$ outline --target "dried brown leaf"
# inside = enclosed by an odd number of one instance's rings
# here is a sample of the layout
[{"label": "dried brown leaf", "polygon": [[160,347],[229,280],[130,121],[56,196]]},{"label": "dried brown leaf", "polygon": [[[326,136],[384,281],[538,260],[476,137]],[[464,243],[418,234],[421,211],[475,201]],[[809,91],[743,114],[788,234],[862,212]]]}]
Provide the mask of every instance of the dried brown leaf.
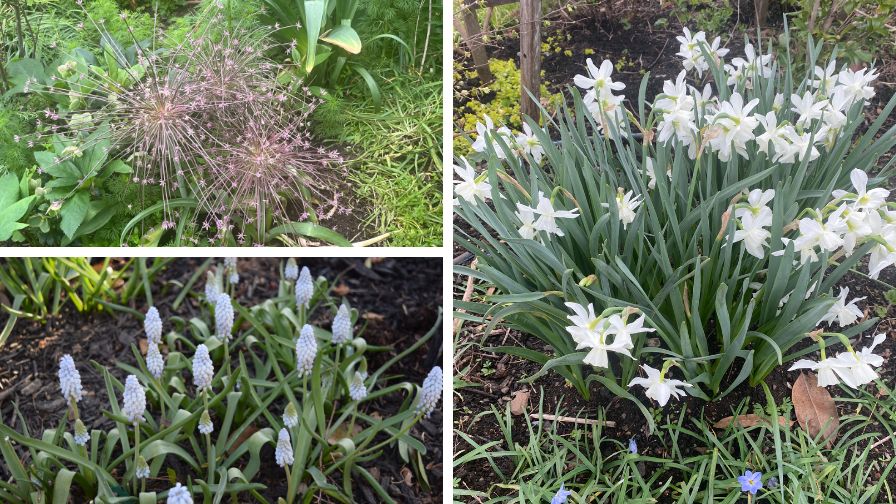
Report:
[{"label": "dried brown leaf", "polygon": [[828,447],[832,446],[836,438],[839,425],[839,418],[836,405],[826,388],[817,386],[817,377],[812,373],[801,373],[792,386],[792,400],[798,423],[815,439],[823,432],[822,437]]},{"label": "dried brown leaf", "polygon": [[528,390],[520,390],[515,392],[512,399],[510,403],[510,410],[513,415],[522,415],[525,411],[525,409],[528,404],[530,393]]}]

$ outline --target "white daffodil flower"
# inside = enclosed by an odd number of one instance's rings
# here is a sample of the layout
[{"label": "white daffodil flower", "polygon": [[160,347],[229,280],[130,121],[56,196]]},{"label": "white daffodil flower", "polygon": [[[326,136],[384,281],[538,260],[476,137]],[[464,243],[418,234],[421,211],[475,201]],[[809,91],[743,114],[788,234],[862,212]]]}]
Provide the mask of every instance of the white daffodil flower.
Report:
[{"label": "white daffodil flower", "polygon": [[791,94],[791,102],[793,106],[790,110],[800,115],[796,123],[799,126],[806,126],[810,124],[814,121],[820,119],[828,105],[828,100],[824,99],[816,101],[812,92],[806,91],[802,96],[795,94]]},{"label": "white daffodil flower", "polygon": [[526,154],[530,155],[535,161],[535,162],[540,164],[544,155],[545,150],[531,128],[528,123],[523,124],[523,133],[516,136],[516,142],[520,149]]},{"label": "white daffodil flower", "polygon": [[774,189],[769,189],[764,191],[760,189],[753,189],[748,194],[746,206],[739,207],[735,209],[735,217],[740,219],[747,215],[751,215],[762,226],[766,227],[772,225],[772,210],[767,206],[773,199],[775,195]]},{"label": "white daffodil flower", "polygon": [[557,225],[556,218],[574,218],[578,217],[578,209],[574,209],[570,211],[562,210],[555,210],[549,198],[545,197],[543,193],[539,191],[538,198],[538,203],[534,211],[540,215],[533,225],[536,230],[544,231],[550,234],[555,234],[559,236],[565,236],[562,231]]},{"label": "white daffodil flower", "polygon": [[[642,202],[639,196],[635,196],[631,190],[626,193],[624,193],[622,188],[619,188],[615,199],[619,218],[623,225],[624,229],[636,219],[636,211]],[[603,204],[604,207],[609,205]]]},{"label": "white daffodil flower", "polygon": [[620,82],[614,82],[611,77],[613,70],[613,64],[608,60],[604,60],[599,69],[588,57],[586,64],[588,71],[588,75],[578,75],[574,76],[574,84],[586,91],[586,95],[590,95],[593,97],[601,97],[611,95],[613,91],[618,91],[625,88],[625,84]]},{"label": "white daffodil flower", "polygon": [[574,315],[567,316],[574,325],[565,327],[577,344],[576,349],[591,348],[582,362],[593,366],[605,368],[609,366],[608,352],[616,352],[631,358],[629,350],[635,347],[625,333],[615,336],[612,342],[608,342],[609,337],[615,335],[608,320],[599,318],[595,315],[593,305],[589,304],[587,308],[581,304],[569,302],[564,304],[573,311]]},{"label": "white daffodil flower", "polygon": [[864,315],[855,302],[865,299],[865,297],[856,298],[847,302],[847,297],[849,293],[849,287],[842,287],[835,302],[826,314],[819,322],[819,324],[823,322],[831,325],[836,321],[839,327],[844,327],[853,324]]},{"label": "white daffodil flower", "polygon": [[518,211],[515,214],[522,224],[518,230],[521,237],[525,239],[534,239],[537,233],[537,229],[534,227],[535,219],[535,209],[517,202],[516,204]]},{"label": "white daffodil flower", "polygon": [[886,338],[885,334],[879,334],[874,337],[872,344],[868,347],[864,348],[858,352],[850,351],[839,353],[836,358],[836,367],[834,368],[838,375],[845,384],[853,388],[857,388],[878,378],[878,374],[873,368],[880,367],[884,362],[883,357],[873,353],[874,348],[884,341]]},{"label": "white daffodil flower", "polygon": [[834,369],[842,366],[839,362],[834,359],[825,358],[817,362],[807,359],[801,359],[794,363],[788,370],[791,371],[802,369],[814,370],[817,374],[817,384],[820,388],[839,384],[840,382]]},{"label": "white daffodil flower", "polygon": [[463,166],[455,164],[454,167],[455,172],[460,178],[460,180],[455,180],[455,193],[458,197],[468,201],[475,207],[479,200],[488,201],[491,195],[491,186],[484,177],[477,177],[474,169],[465,158],[461,158]]},{"label": "white daffodil flower", "polygon": [[649,398],[656,400],[661,407],[665,406],[671,397],[675,397],[677,399],[686,395],[685,391],[679,389],[682,387],[692,387],[692,384],[679,380],[664,378],[664,372],[645,364],[640,367],[647,373],[647,378],[636,377],[627,385],[630,387],[637,385],[644,387],[646,390],[645,395]]},{"label": "white daffodil flower", "polygon": [[768,245],[767,241],[771,237],[771,233],[763,227],[765,224],[761,216],[754,216],[751,212],[743,215],[739,220],[740,228],[735,231],[733,239],[733,243],[743,241],[746,251],[753,256],[760,259],[764,258],[765,253],[765,249]]},{"label": "white daffodil flower", "polygon": [[882,188],[878,188],[867,190],[868,176],[866,172],[857,168],[851,171],[850,178],[853,186],[856,191],[854,197],[842,190],[836,190],[831,194],[836,198],[842,198],[854,202],[856,210],[876,210],[885,205],[886,199],[889,195],[889,191]]}]

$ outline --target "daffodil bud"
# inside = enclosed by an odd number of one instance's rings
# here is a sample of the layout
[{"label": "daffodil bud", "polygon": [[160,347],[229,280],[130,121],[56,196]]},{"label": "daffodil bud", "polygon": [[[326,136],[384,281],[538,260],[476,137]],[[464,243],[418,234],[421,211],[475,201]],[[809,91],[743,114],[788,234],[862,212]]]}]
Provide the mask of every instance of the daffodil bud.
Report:
[{"label": "daffodil bud", "polygon": [[348,308],[344,303],[339,308],[332,324],[332,340],[335,345],[343,344],[351,341],[353,334],[353,329],[350,312]]},{"label": "daffodil bud", "polygon": [[192,363],[193,381],[198,391],[210,388],[214,375],[214,368],[206,345],[202,344],[197,346]]},{"label": "daffodil bud", "polygon": [[278,439],[275,451],[275,460],[278,465],[282,467],[294,464],[294,458],[293,451],[289,432],[284,428],[279,431]]},{"label": "daffodil bud", "polygon": [[429,417],[440,399],[442,394],[443,380],[443,374],[441,368],[436,365],[430,372],[424,380],[416,408],[419,413],[423,413],[427,417]]},{"label": "daffodil bud", "polygon": [[159,344],[161,342],[162,330],[162,322],[158,310],[152,305],[147,312],[144,321],[144,328],[148,341],[151,343]]},{"label": "daffodil bud", "polygon": [[75,366],[73,359],[69,354],[65,354],[60,360],[60,365],[58,373],[62,395],[68,403],[81,401],[82,396],[82,388],[80,375]]},{"label": "daffodil bud", "polygon": [[300,332],[300,335],[296,342],[296,350],[297,370],[299,376],[308,376],[312,371],[318,348],[317,342],[312,326],[305,324]]},{"label": "daffodil bud", "polygon": [[137,424],[141,422],[145,411],[146,403],[145,391],[135,375],[128,375],[126,379],[125,387],[123,395],[123,403],[122,412],[130,423]]}]

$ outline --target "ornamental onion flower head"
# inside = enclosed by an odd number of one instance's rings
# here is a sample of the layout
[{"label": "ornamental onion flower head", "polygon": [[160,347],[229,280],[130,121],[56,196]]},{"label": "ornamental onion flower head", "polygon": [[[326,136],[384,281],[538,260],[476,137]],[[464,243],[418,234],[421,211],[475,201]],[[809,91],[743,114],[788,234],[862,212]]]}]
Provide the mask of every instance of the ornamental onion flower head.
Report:
[{"label": "ornamental onion flower head", "polygon": [[164,368],[164,360],[161,354],[157,343],[151,341],[148,346],[146,360],[147,368],[152,376],[157,379],[161,378]]},{"label": "ornamental onion flower head", "polygon": [[443,374],[441,368],[436,366],[429,372],[422,385],[419,400],[416,408],[419,413],[423,413],[428,419],[442,395],[443,379]]},{"label": "ornamental onion flower head", "polygon": [[310,305],[310,301],[313,295],[314,288],[313,283],[309,269],[306,267],[302,267],[295,288],[296,305],[300,307],[303,306],[307,309]]},{"label": "ornamental onion flower head", "polygon": [[60,360],[60,365],[58,373],[62,395],[68,403],[81,401],[82,396],[82,388],[80,375],[75,366],[73,359],[69,354],[65,354]]},{"label": "ornamental onion flower head", "polygon": [[299,272],[297,264],[294,258],[289,258],[284,269],[284,278],[289,281],[293,281],[297,280]]},{"label": "ornamental onion flower head", "polygon": [[293,403],[289,402],[286,407],[282,416],[284,425],[288,428],[294,428],[298,423],[298,413]]},{"label": "ornamental onion flower head", "polygon": [[352,400],[356,401],[360,401],[366,398],[368,393],[366,386],[360,373],[359,372],[355,372],[353,379],[349,387],[349,394]]},{"label": "ornamental onion flower head", "polygon": [[167,498],[166,504],[193,504],[193,500],[190,491],[180,483],[176,483],[175,487],[170,489]]},{"label": "ornamental onion flower head", "polygon": [[140,423],[144,414],[146,406],[146,398],[144,389],[135,375],[128,375],[126,379],[125,387],[123,395],[123,406],[121,411],[129,421],[134,424]]},{"label": "ornamental onion flower head", "polygon": [[234,322],[234,312],[230,296],[224,293],[220,293],[216,299],[215,310],[215,316],[216,334],[219,339],[224,340],[230,340]]},{"label": "ornamental onion flower head", "polygon": [[567,491],[562,483],[560,488],[555,495],[551,498],[551,504],[565,504],[568,498],[572,492],[568,490]]},{"label": "ornamental onion flower head", "polygon": [[158,310],[152,305],[147,312],[144,321],[144,328],[147,338],[150,343],[155,343],[157,344],[161,342],[162,330],[162,322]]},{"label": "ornamental onion flower head", "polygon": [[150,469],[144,457],[140,455],[137,460],[135,471],[135,476],[139,479],[144,479],[150,477]]},{"label": "ornamental onion flower head", "polygon": [[332,324],[332,340],[334,344],[343,344],[351,341],[353,334],[353,328],[349,308],[343,303],[338,310]]},{"label": "ornamental onion flower head", "polygon": [[762,472],[753,472],[747,469],[744,474],[738,477],[737,479],[741,486],[742,491],[755,495],[762,486]]},{"label": "ornamental onion flower head", "polygon": [[198,430],[203,434],[211,434],[214,430],[214,426],[210,417],[208,409],[205,409],[202,414],[199,421],[198,426]]},{"label": "ornamental onion flower head", "polygon": [[294,462],[294,456],[289,433],[286,428],[282,428],[279,432],[278,439],[275,451],[275,458],[276,462],[279,466],[284,467],[287,465],[292,465]]},{"label": "ornamental onion flower head", "polygon": [[312,326],[305,324],[300,331],[300,335],[296,342],[296,353],[297,369],[299,376],[308,376],[312,371],[318,348],[317,342]]},{"label": "ornamental onion flower head", "polygon": [[192,363],[192,368],[194,380],[194,384],[199,391],[210,388],[214,374],[213,364],[210,358],[207,346],[203,344],[197,346]]},{"label": "ornamental onion flower head", "polygon": [[215,304],[220,293],[215,275],[212,271],[207,271],[206,274],[205,293],[206,301],[210,304]]},{"label": "ornamental onion flower head", "polygon": [[90,435],[84,423],[83,423],[79,417],[75,422],[74,429],[74,440],[77,445],[82,446],[86,446],[86,443],[90,440]]}]

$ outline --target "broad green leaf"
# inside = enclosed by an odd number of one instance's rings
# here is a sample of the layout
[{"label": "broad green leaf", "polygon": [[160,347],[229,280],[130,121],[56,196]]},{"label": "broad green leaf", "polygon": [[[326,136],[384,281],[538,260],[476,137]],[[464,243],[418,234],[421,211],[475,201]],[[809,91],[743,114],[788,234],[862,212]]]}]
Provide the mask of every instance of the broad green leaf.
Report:
[{"label": "broad green leaf", "polygon": [[321,40],[337,46],[352,54],[360,54],[362,47],[362,43],[358,34],[350,25],[342,24],[324,34],[320,38]]},{"label": "broad green leaf", "polygon": [[74,238],[78,229],[87,215],[90,203],[88,194],[84,191],[78,191],[68,200],[62,206],[60,212],[62,219],[60,224],[60,228],[70,240]]}]

